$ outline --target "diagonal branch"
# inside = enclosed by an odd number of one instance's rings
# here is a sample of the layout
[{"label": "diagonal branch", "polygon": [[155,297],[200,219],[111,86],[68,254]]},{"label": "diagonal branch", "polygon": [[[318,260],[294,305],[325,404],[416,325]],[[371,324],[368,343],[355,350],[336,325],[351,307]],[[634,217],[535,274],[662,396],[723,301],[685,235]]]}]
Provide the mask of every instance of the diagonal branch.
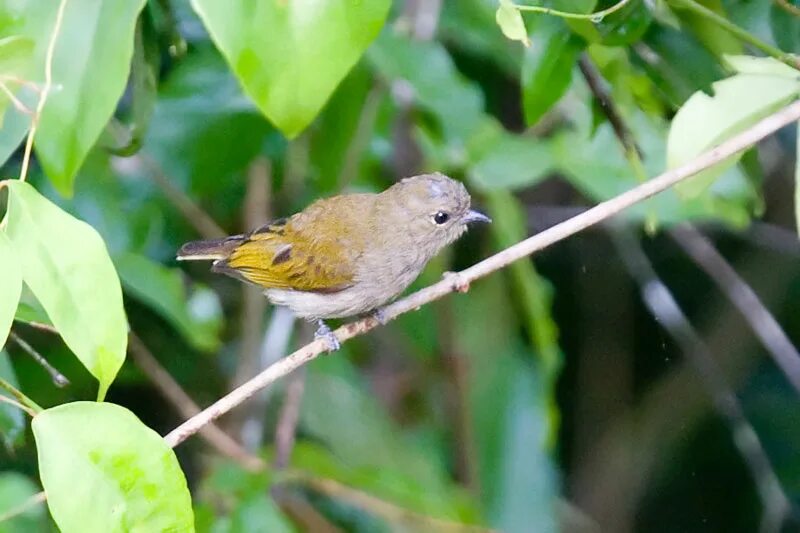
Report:
[{"label": "diagonal branch", "polygon": [[671,231],[673,239],[712,280],[742,314],[775,362],[795,389],[800,393],[800,355],[776,319],[764,305],[750,286],[744,281],[706,238],[691,225],[684,225]]},{"label": "diagonal branch", "polygon": [[[800,100],[767,117],[738,135],[681,167],[668,171],[636,187],[598,205],[566,221],[512,246],[460,272],[448,275],[441,281],[418,291],[384,308],[382,312],[388,321],[402,314],[416,309],[459,289],[466,289],[471,282],[486,276],[536,252],[609,218],[632,206],[649,198],[753,145],[770,134],[787,125],[800,119]],[[234,408],[265,387],[322,354],[326,346],[325,341],[321,339],[310,343],[279,361],[182,424],[165,436],[166,443],[174,447],[215,419]],[[340,343],[365,333],[379,325],[375,319],[371,317],[345,324],[334,332]]]}]

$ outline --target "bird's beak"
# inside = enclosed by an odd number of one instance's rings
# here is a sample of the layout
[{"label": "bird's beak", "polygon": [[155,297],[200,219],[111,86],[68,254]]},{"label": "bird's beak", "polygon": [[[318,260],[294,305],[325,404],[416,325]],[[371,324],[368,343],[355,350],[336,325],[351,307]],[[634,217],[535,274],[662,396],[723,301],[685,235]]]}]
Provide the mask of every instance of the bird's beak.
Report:
[{"label": "bird's beak", "polygon": [[489,217],[477,211],[473,210],[469,210],[462,218],[462,222],[465,224],[469,224],[478,222],[483,223],[490,223],[493,221]]}]

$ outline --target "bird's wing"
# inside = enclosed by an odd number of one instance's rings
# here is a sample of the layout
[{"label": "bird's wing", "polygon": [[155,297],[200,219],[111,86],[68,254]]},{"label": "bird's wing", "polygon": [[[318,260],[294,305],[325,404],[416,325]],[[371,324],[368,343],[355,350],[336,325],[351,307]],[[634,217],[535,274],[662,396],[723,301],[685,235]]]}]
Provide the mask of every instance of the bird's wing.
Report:
[{"label": "bird's wing", "polygon": [[[216,262],[213,269],[258,285],[262,287],[328,293],[337,292],[352,285],[354,279],[356,251],[347,246],[347,239],[332,238],[323,219],[310,224],[307,216],[277,221],[261,227],[246,235],[242,243],[234,249],[226,259]],[[310,231],[309,226],[313,228],[320,231]]]}]

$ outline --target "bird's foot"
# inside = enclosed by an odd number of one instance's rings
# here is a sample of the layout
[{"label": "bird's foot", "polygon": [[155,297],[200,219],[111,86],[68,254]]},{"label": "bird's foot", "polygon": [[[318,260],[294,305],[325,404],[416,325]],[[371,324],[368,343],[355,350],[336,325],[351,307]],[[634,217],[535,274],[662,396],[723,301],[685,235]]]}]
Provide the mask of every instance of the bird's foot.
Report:
[{"label": "bird's foot", "polygon": [[371,316],[381,325],[386,325],[389,319],[384,312],[383,308],[377,308],[371,312]]},{"label": "bird's foot", "polygon": [[460,293],[465,293],[469,291],[470,285],[469,281],[463,280],[460,274],[455,272],[446,272],[442,275],[444,279],[449,281],[453,290]]},{"label": "bird's foot", "polygon": [[314,335],[315,339],[321,339],[325,340],[327,352],[333,352],[337,351],[342,347],[338,339],[334,333],[322,319],[316,321],[318,327]]}]

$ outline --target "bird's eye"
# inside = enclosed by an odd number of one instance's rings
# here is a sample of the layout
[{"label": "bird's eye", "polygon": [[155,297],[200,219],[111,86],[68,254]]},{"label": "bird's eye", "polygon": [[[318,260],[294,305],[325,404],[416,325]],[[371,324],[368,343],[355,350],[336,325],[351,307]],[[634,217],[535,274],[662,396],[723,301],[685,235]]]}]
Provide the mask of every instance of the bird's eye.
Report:
[{"label": "bird's eye", "polygon": [[439,225],[446,223],[449,220],[450,216],[448,213],[440,211],[435,214],[433,218],[434,222]]}]

